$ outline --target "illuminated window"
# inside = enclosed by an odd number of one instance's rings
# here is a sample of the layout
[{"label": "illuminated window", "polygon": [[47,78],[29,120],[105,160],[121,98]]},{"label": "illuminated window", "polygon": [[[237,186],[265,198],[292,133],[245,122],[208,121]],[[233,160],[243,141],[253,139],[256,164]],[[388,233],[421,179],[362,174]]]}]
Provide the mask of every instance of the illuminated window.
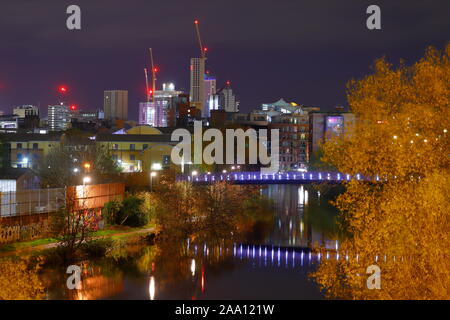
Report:
[{"label": "illuminated window", "polygon": [[170,155],[164,155],[163,158],[163,164],[166,165],[170,165]]}]

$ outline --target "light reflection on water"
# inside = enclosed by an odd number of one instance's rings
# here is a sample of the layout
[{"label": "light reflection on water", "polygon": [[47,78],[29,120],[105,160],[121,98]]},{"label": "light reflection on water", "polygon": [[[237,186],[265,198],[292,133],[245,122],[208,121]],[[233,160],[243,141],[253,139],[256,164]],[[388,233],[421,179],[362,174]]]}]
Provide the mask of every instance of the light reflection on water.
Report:
[{"label": "light reflection on water", "polygon": [[102,259],[86,262],[82,279],[83,288],[77,292],[70,292],[64,287],[66,276],[63,271],[57,272],[51,271],[45,274],[47,286],[47,297],[51,299],[217,299],[319,299],[323,297],[314,282],[309,279],[308,275],[322,259],[337,258],[327,251],[326,256],[311,253],[311,248],[322,246],[333,249],[338,245],[334,209],[326,202],[326,195],[322,194],[319,199],[317,192],[309,186],[281,185],[272,185],[261,191],[275,201],[274,225],[267,230],[257,230],[240,244],[224,240],[222,244],[210,246],[205,243],[188,242],[178,245],[161,245],[143,248],[132,254],[125,253],[117,259]]}]

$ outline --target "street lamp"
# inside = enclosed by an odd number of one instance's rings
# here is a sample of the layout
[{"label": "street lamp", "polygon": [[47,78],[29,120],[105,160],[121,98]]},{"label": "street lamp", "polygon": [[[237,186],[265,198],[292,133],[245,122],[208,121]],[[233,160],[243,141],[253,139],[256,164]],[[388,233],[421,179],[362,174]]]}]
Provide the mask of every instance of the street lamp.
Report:
[{"label": "street lamp", "polygon": [[162,170],[162,166],[161,163],[153,163],[151,167],[152,170]]},{"label": "street lamp", "polygon": [[194,171],[193,170],[191,174],[193,175],[191,176],[195,176],[199,173],[195,170]]},{"label": "street lamp", "polygon": [[24,166],[28,168],[28,163],[29,159],[26,157],[23,158],[23,163],[26,165]]},{"label": "street lamp", "polygon": [[82,182],[83,180],[83,187],[86,183],[90,183],[91,182],[91,178],[88,176],[84,176]]},{"label": "street lamp", "polygon": [[86,198],[86,184],[91,182],[91,178],[88,176],[84,176],[82,180],[83,184],[83,198]]},{"label": "street lamp", "polygon": [[85,163],[84,165],[84,169],[85,168],[88,173],[91,167],[91,164],[89,163]]},{"label": "street lamp", "polygon": [[152,183],[153,177],[155,177],[157,174],[157,172],[153,171],[150,173],[150,191],[152,191],[152,187],[153,181]]}]

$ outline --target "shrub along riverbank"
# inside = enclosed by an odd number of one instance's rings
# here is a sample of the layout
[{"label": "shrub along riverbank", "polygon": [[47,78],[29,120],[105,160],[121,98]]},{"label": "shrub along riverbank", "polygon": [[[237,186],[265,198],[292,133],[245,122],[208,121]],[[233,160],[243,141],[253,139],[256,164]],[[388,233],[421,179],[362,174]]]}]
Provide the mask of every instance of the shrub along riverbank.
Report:
[{"label": "shrub along riverbank", "polygon": [[112,246],[111,242],[101,238],[115,238],[130,235],[141,230],[153,231],[152,237],[160,241],[177,241],[189,239],[195,241],[213,243],[225,239],[230,240],[248,232],[256,225],[268,225],[272,222],[273,205],[271,201],[261,195],[259,187],[253,186],[239,186],[222,183],[209,186],[195,186],[187,183],[163,182],[152,192],[140,192],[127,195],[123,201],[114,201],[107,203],[102,211],[102,219],[106,229],[98,230],[98,218],[92,218],[91,213],[84,211],[75,211],[68,207],[56,214],[52,228],[52,233],[51,237],[23,243],[12,244],[2,248],[0,252],[24,251],[44,249],[52,249],[56,255],[61,255],[61,261],[71,261],[87,256],[100,256]]}]

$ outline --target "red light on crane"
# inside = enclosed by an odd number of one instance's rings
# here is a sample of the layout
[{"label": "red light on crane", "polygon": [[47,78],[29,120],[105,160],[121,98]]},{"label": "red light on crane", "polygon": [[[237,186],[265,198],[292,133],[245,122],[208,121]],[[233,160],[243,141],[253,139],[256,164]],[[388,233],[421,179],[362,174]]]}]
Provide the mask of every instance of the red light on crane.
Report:
[{"label": "red light on crane", "polygon": [[67,87],[63,86],[60,86],[58,90],[62,93],[66,93],[68,91]]},{"label": "red light on crane", "polygon": [[154,90],[150,89],[149,88],[148,93],[151,97],[153,95],[153,91]]},{"label": "red light on crane", "polygon": [[70,108],[70,110],[75,111],[77,109],[76,105],[71,105]]},{"label": "red light on crane", "polygon": [[156,66],[153,70],[155,73],[159,71],[159,70]]},{"label": "red light on crane", "polygon": [[197,20],[195,20],[194,23],[197,24],[200,22]]},{"label": "red light on crane", "polygon": [[207,46],[206,48],[205,46],[203,49],[204,52],[207,52],[208,50]]}]

